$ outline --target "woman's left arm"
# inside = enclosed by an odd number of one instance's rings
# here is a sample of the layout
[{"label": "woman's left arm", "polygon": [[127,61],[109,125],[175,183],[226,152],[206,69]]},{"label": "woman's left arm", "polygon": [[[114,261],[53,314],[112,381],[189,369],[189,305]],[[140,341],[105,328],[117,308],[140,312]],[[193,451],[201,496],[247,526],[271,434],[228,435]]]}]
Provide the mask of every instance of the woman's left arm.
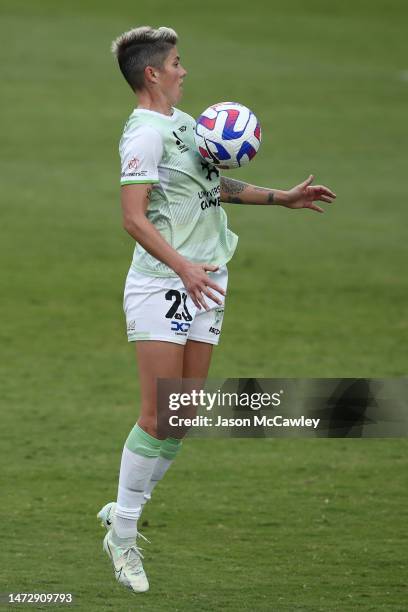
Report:
[{"label": "woman's left arm", "polygon": [[227,203],[242,204],[265,205],[278,205],[293,209],[309,208],[318,212],[325,212],[322,208],[313,202],[320,201],[328,203],[332,203],[337,196],[328,188],[321,185],[313,186],[314,175],[310,175],[309,178],[302,183],[287,191],[267,188],[259,187],[227,177],[221,177],[221,191],[220,198],[222,202]]}]

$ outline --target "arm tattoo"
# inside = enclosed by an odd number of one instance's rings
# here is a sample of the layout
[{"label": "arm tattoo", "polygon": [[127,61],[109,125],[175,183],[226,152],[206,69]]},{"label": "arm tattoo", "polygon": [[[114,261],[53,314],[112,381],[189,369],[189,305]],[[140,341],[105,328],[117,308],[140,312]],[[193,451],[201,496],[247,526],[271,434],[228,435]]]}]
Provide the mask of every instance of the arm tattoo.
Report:
[{"label": "arm tattoo", "polygon": [[228,203],[242,203],[242,199],[236,195],[241,193],[248,185],[247,183],[225,177],[221,177],[221,183],[220,181],[221,190],[226,196],[225,201]]},{"label": "arm tattoo", "polygon": [[247,185],[247,183],[225,177],[221,177],[221,189],[226,192],[231,194],[235,194],[239,193],[243,191]]},{"label": "arm tattoo", "polygon": [[273,190],[261,187],[253,187],[247,183],[225,177],[222,176],[220,184],[222,196],[222,201],[229,203],[235,203],[239,204],[246,203],[250,203],[248,200],[249,195],[247,193],[245,198],[239,197],[245,189],[249,187],[255,191],[262,192],[266,197],[266,202],[262,202],[265,204],[274,204],[275,202],[274,194]]},{"label": "arm tattoo", "polygon": [[260,187],[255,187],[254,189],[257,191],[263,192],[268,194],[267,201],[268,204],[270,204],[274,203],[274,192],[269,189],[264,188]]}]

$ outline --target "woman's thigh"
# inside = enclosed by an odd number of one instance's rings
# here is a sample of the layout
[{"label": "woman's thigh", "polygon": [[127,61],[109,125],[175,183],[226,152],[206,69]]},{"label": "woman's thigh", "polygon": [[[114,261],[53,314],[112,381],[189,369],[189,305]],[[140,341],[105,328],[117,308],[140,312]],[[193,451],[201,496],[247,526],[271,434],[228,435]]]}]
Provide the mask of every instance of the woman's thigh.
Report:
[{"label": "woman's thigh", "polygon": [[183,361],[183,372],[182,374],[183,378],[191,378],[206,379],[207,377],[212,355],[213,345],[208,343],[191,340],[188,340],[185,346]]},{"label": "woman's thigh", "polygon": [[[190,395],[194,392],[199,393],[205,386],[212,355],[213,344],[189,340],[186,344],[184,353],[183,368],[183,373],[182,392]],[[197,414],[197,405],[192,405],[184,408],[184,416],[188,418],[194,418]],[[187,429],[183,432],[184,436],[188,429]]]},{"label": "woman's thigh", "polygon": [[[191,384],[186,381],[181,386],[179,391],[190,392],[194,389],[198,390],[203,387],[207,376],[211,360],[213,345],[195,341],[187,341],[185,346],[169,342],[157,341],[138,341],[136,345],[136,351],[140,381],[141,403],[140,417],[138,423],[148,434],[159,437],[157,430],[157,412],[158,408],[157,383],[159,378],[179,379],[181,384],[181,379],[197,379]],[[174,432],[175,437],[182,437],[185,432]],[[188,416],[194,416],[190,408]]]},{"label": "woman's thigh", "polygon": [[158,341],[136,341],[136,352],[140,382],[141,404],[140,417],[138,421],[139,425],[148,433],[156,437],[157,431],[157,381],[161,378],[166,378],[181,379],[183,375],[183,359],[185,347],[183,345],[170,342]]}]

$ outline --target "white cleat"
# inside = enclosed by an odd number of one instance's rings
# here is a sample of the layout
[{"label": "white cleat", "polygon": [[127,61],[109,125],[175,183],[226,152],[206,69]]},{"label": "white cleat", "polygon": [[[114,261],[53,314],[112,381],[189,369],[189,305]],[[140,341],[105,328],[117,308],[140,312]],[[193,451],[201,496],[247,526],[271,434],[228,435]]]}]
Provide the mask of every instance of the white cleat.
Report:
[{"label": "white cleat", "polygon": [[[110,528],[103,541],[103,548],[110,558],[113,564],[116,580],[127,588],[136,593],[145,592],[149,590],[149,585],[142,563],[143,556],[140,549],[135,542],[129,544],[127,540],[125,545],[120,545],[113,541],[113,533]],[[137,536],[142,538],[147,541],[149,541],[138,532]]]},{"label": "white cleat", "polygon": [[98,512],[97,517],[101,522],[101,524],[106,530],[110,530],[112,526],[115,513],[116,506],[116,502],[109,502]]}]

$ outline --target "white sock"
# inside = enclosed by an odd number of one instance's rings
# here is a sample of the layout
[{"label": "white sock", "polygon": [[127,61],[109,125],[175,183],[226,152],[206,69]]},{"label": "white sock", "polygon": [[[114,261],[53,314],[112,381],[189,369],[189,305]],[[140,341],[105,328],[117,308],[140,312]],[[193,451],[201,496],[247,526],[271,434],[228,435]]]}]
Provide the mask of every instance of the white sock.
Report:
[{"label": "white sock", "polygon": [[121,463],[118,492],[117,503],[113,525],[114,531],[119,538],[135,538],[137,533],[137,521],[141,513],[142,505],[144,502],[144,493],[149,485],[157,462],[159,457],[148,457],[134,453],[125,446],[123,450]]},{"label": "white sock", "polygon": [[144,497],[142,501],[142,511],[144,506],[151,498],[151,494],[153,490],[158,483],[164,476],[167,471],[170,467],[174,460],[172,459],[167,459],[161,456],[159,456],[156,463],[150,480],[148,484],[146,485],[144,493]]}]

